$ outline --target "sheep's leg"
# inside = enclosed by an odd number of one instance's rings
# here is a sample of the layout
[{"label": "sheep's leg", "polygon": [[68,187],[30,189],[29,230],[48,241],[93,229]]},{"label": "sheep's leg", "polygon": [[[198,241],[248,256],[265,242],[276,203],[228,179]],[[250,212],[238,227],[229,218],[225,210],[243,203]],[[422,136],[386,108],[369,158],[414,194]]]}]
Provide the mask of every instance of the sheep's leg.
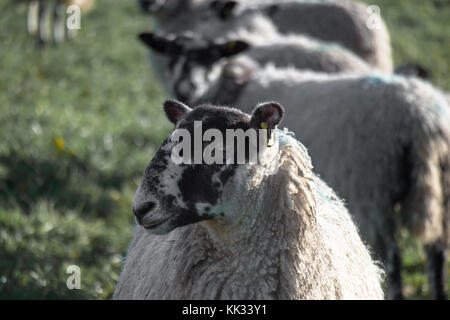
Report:
[{"label": "sheep's leg", "polygon": [[401,252],[396,241],[394,239],[389,245],[385,259],[386,269],[386,298],[390,300],[399,300],[403,299],[402,288],[401,270],[402,266]]},{"label": "sheep's leg", "polygon": [[370,242],[377,253],[378,257],[383,263],[385,271],[385,298],[389,300],[403,300],[401,271],[402,267],[402,261],[401,252],[395,237],[398,222],[394,218],[395,214],[391,213],[392,214],[381,215],[377,215],[379,219],[378,222],[377,231],[376,238],[370,239]]},{"label": "sheep's leg", "polygon": [[39,43],[42,45],[48,42],[50,38],[50,20],[48,8],[48,3],[44,1],[40,0],[39,3]]},{"label": "sheep's leg", "polygon": [[38,0],[33,0],[28,3],[27,20],[27,28],[28,34],[33,35],[37,34],[39,29],[39,4],[40,4]]},{"label": "sheep's leg", "polygon": [[446,257],[447,259],[446,248],[441,241],[436,242],[425,246],[425,248],[427,259],[426,263],[427,267],[428,278],[432,296],[433,299],[446,299],[445,287],[446,285]]},{"label": "sheep's leg", "polygon": [[55,43],[60,43],[64,41],[65,33],[65,14],[66,8],[65,4],[60,1],[58,1],[55,5],[53,15],[54,13],[54,37]]}]

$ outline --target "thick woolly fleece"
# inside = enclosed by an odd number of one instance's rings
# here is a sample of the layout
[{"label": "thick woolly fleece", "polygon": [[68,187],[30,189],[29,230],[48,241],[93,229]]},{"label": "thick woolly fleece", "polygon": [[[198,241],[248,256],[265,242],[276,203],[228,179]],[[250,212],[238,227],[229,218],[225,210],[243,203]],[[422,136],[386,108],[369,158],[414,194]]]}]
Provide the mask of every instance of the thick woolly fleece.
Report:
[{"label": "thick woolly fleece", "polygon": [[[262,11],[251,5],[262,1],[241,1],[242,6],[241,13],[236,15],[225,21],[220,20],[209,8],[207,3],[203,0],[193,0],[187,1],[169,0],[162,10],[154,14],[156,29],[165,34],[173,34],[178,35],[190,32],[205,38],[214,40],[221,39],[227,40],[243,39],[255,45],[270,44],[282,35],[293,34],[303,34],[309,36],[325,43],[340,45],[359,56],[371,66],[385,72],[391,73],[393,69],[389,34],[382,19],[376,16],[374,22],[380,27],[375,29],[369,29],[366,24],[369,18],[365,6],[349,1],[315,1],[284,3],[276,15],[270,18]],[[163,82],[166,83],[167,58],[157,53],[150,52],[150,58],[154,70]],[[324,72],[334,68],[333,59],[342,60],[342,55],[349,56],[351,52],[336,52],[331,59],[326,57],[329,53],[315,52],[319,55],[324,55],[327,61],[331,61],[331,65],[325,65]],[[354,57],[350,57],[350,65],[333,69],[353,71],[356,67],[358,73],[360,68],[366,68]],[[298,12],[303,18],[292,19],[292,12]],[[308,69],[322,71],[312,64]],[[316,63],[322,59],[318,58],[312,62]],[[321,22],[319,28],[317,21]]]},{"label": "thick woolly fleece", "polygon": [[243,53],[250,57],[261,65],[272,64],[277,67],[292,67],[297,69],[331,73],[343,73],[341,72],[366,74],[374,71],[368,64],[355,54],[339,45],[316,40],[303,35],[293,35],[285,36],[274,32],[269,39],[255,36],[244,32],[236,33],[235,39],[244,40],[251,44],[250,49]]},{"label": "thick woolly fleece", "polygon": [[247,113],[259,101],[275,100],[281,103],[289,115],[284,122],[307,147],[316,171],[348,204],[349,211],[353,214],[363,235],[382,257],[386,253],[387,248],[395,233],[394,208],[400,208],[403,223],[421,237],[426,244],[449,238],[450,192],[450,108],[445,97],[429,84],[414,78],[376,74],[368,76],[320,74],[289,69],[277,69],[270,66],[262,69],[243,57],[229,63],[220,81],[204,97],[212,103],[226,103],[232,106],[238,106]]},{"label": "thick woolly fleece", "polygon": [[248,30],[255,34],[265,34],[266,28],[259,29],[260,25],[257,21],[261,18],[271,22],[282,35],[293,34],[302,34],[321,41],[338,44],[356,54],[373,67],[387,73],[392,73],[393,65],[389,32],[381,16],[372,13],[365,4],[347,0],[338,1],[292,1],[284,3],[255,4],[254,2],[247,3],[242,1],[235,13],[229,19],[221,20],[215,17],[200,21],[195,28],[195,33],[210,39],[216,39],[220,37],[230,39],[230,35],[241,30]]},{"label": "thick woolly fleece", "polygon": [[229,225],[218,219],[209,220],[179,228],[165,235],[152,235],[141,227],[137,227],[134,239],[128,251],[125,265],[114,294],[114,299],[383,299],[383,292],[380,285],[382,275],[359,236],[356,228],[343,204],[336,196],[311,170],[311,163],[305,147],[279,130],[280,151],[276,155],[280,169],[275,173],[264,165],[240,166],[235,175],[226,185],[220,204],[223,208],[238,215],[240,219]]}]

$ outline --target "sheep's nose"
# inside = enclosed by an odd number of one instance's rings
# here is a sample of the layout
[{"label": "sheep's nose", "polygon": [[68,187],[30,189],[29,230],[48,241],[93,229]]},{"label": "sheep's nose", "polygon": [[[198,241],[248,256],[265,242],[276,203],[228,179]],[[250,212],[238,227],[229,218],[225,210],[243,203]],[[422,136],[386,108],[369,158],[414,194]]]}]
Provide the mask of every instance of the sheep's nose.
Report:
[{"label": "sheep's nose", "polygon": [[138,207],[133,207],[133,212],[140,223],[142,219],[142,218],[155,207],[155,203],[150,201],[144,203]]}]

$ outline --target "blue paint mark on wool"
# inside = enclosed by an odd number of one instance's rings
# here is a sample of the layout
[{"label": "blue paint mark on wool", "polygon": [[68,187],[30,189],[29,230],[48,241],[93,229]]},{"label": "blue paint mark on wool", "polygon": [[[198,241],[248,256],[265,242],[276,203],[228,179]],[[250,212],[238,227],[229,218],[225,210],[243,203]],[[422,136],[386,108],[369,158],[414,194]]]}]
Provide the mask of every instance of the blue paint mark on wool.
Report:
[{"label": "blue paint mark on wool", "polygon": [[402,76],[391,74],[376,73],[376,74],[371,75],[366,77],[365,80],[366,80],[370,83],[378,85],[387,84],[389,84],[404,83],[406,79]]},{"label": "blue paint mark on wool", "polygon": [[284,130],[277,129],[276,133],[278,140],[280,146],[289,145],[291,145],[298,142],[295,138],[295,133],[290,131],[286,128],[282,129]]},{"label": "blue paint mark on wool", "polygon": [[306,154],[307,152],[307,148],[295,138],[295,133],[291,131],[288,130],[288,128],[284,128],[283,130],[277,129],[276,133],[278,141],[280,147],[285,146],[292,145],[296,145],[302,149]]},{"label": "blue paint mark on wool", "polygon": [[315,179],[314,187],[315,191],[316,198],[319,202],[320,203],[332,203],[337,201],[338,199],[332,190],[326,183],[319,179]]},{"label": "blue paint mark on wool", "polygon": [[317,49],[318,47],[318,50],[323,52],[332,51],[343,51],[348,53],[351,52],[345,49],[345,48],[338,44],[332,43],[324,44],[326,43],[319,43]]},{"label": "blue paint mark on wool", "polygon": [[444,110],[442,106],[438,104],[433,104],[432,106],[436,111],[437,109],[438,113],[444,113]]}]

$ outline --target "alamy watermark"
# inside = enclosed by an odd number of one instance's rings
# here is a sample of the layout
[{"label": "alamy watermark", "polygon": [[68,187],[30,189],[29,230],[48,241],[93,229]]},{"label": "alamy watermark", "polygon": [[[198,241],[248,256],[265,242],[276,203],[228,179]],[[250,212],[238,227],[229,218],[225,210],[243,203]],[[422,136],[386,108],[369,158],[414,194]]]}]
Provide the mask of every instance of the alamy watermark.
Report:
[{"label": "alamy watermark", "polygon": [[257,130],[253,129],[225,129],[225,138],[222,131],[212,128],[203,132],[202,127],[202,121],[194,121],[193,137],[191,137],[191,132],[186,129],[180,128],[174,130],[170,137],[170,141],[174,145],[171,151],[171,160],[176,164],[225,164],[235,164],[256,163],[261,161],[265,150],[269,147],[278,148],[278,144],[274,144],[276,131],[268,129],[267,123],[262,122],[262,128]]},{"label": "alamy watermark", "polygon": [[81,8],[77,5],[71,5],[67,7],[66,14],[68,15],[66,21],[66,26],[68,30],[80,30],[81,28]]},{"label": "alamy watermark", "polygon": [[366,10],[369,15],[369,16],[366,22],[366,25],[369,30],[377,30],[381,28],[381,10],[379,6],[375,5],[369,5]]},{"label": "alamy watermark", "polygon": [[71,265],[67,267],[66,272],[66,273],[71,275],[67,278],[66,284],[68,289],[70,290],[77,289],[81,289],[81,270],[79,266],[75,265]]}]

